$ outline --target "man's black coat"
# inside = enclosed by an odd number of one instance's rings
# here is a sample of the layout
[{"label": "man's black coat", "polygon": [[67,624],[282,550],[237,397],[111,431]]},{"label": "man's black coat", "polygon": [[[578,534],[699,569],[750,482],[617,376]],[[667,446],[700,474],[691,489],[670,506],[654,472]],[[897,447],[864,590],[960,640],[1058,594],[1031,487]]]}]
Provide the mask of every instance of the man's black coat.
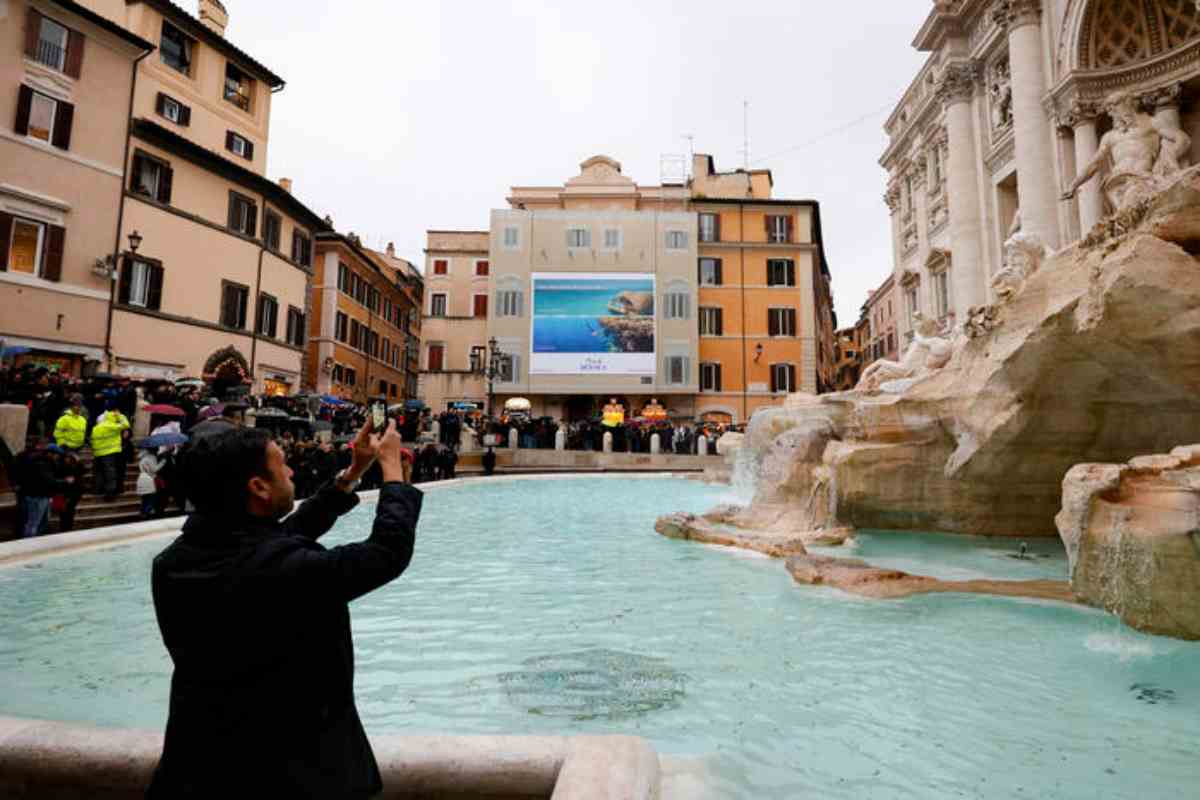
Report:
[{"label": "man's black coat", "polygon": [[326,549],[315,540],[358,503],[357,497],[326,486],[283,522],[245,516],[223,517],[197,514],[188,519],[181,536],[155,559],[152,573],[153,597],[160,630],[174,664],[164,750],[147,796],[151,798],[232,797],[326,798],[365,797],[382,790],[381,776],[355,707],[353,688],[354,662],[348,603],[400,576],[411,560],[423,494],[409,485],[390,483],[382,488],[372,534],[362,542]]}]

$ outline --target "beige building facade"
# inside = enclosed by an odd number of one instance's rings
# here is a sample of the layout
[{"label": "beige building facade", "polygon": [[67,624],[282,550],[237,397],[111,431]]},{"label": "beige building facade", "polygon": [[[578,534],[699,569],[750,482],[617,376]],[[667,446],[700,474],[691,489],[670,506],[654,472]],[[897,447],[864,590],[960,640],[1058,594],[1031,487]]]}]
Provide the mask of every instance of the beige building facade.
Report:
[{"label": "beige building facade", "polygon": [[862,352],[862,368],[879,359],[898,360],[900,355],[900,341],[898,321],[898,314],[903,305],[895,284],[894,276],[889,274],[878,288],[872,291],[862,308],[860,319],[866,323],[866,342]]},{"label": "beige building facade", "polygon": [[488,337],[488,315],[491,293],[491,261],[488,231],[447,231],[429,230],[427,234],[424,268],[425,286],[420,395],[435,413],[445,411],[457,404],[463,407],[468,404],[480,410],[486,409],[487,396],[486,381],[472,370],[471,355],[486,350]]},{"label": "beige building facade", "polygon": [[1067,200],[1063,193],[1097,153],[1112,124],[1105,101],[1115,91],[1131,92],[1157,123],[1186,131],[1192,138],[1190,160],[1200,157],[1200,116],[1194,100],[1200,90],[1200,7],[1192,0],[955,0],[936,3],[918,32],[913,47],[931,54],[885,124],[890,141],[880,163],[889,173],[885,198],[893,216],[894,276],[905,305],[898,321],[902,339],[908,342],[913,312],[919,311],[951,325],[963,322],[967,309],[994,301],[991,279],[1002,266],[1002,244],[1015,232],[1034,234],[1051,250],[1073,243],[1110,212],[1101,190],[1103,174]]},{"label": "beige building facade", "polygon": [[153,50],[153,43],[73,2],[11,0],[0,6],[0,205],[0,341],[20,354],[16,363],[33,363],[76,376],[103,363],[111,268],[118,249],[117,230],[124,171],[123,166],[135,63]]}]

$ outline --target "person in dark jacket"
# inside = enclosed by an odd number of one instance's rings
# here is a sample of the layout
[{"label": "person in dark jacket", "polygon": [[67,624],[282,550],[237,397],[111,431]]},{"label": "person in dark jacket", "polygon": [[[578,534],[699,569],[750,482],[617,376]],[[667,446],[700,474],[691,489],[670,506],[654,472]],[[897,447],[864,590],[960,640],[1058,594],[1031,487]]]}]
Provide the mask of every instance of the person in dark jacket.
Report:
[{"label": "person in dark jacket", "polygon": [[[393,425],[381,436],[364,427],[355,438],[352,465],[291,514],[294,490],[282,451],[265,430],[241,428],[195,441],[181,463],[197,513],[188,519],[179,538],[153,560],[152,591],[159,628],[174,665],[163,753],[149,786],[148,798],[276,797],[281,798],[367,798],[382,791],[381,775],[355,706],[353,649],[348,603],[399,577],[411,560],[423,495],[409,484],[408,464]],[[363,541],[327,549],[316,541],[357,504],[356,483],[378,457],[384,476],[371,536]]]},{"label": "person in dark jacket", "polygon": [[492,447],[488,447],[482,458],[482,465],[484,469],[485,475],[489,476],[493,474],[496,466],[497,457]]}]

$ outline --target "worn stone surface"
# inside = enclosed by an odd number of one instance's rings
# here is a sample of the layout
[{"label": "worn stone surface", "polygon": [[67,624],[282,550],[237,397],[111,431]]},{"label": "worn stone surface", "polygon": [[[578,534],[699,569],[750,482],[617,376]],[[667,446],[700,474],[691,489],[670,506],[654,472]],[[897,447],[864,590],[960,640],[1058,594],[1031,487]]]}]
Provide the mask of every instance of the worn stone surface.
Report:
[{"label": "worn stone surface", "polygon": [[930,577],[910,574],[903,571],[874,567],[859,559],[826,557],[809,554],[789,557],[786,562],[786,567],[797,583],[833,587],[861,596],[881,599],[905,597],[917,594],[940,593],[969,593],[1075,602],[1068,582],[1048,580],[1006,581],[994,580],[945,581]]},{"label": "worn stone surface", "polygon": [[1183,442],[1200,441],[1200,258],[1200,172],[1193,168],[1147,206],[1136,225],[1084,247],[1075,247],[1048,257],[1005,304],[1000,325],[973,338],[959,337],[948,365],[899,388],[898,393],[855,391],[818,396],[794,395],[783,408],[757,412],[747,433],[746,446],[760,462],[760,481],[754,502],[741,520],[746,527],[776,527],[782,517],[795,532],[851,527],[958,532],[983,535],[1054,536],[1064,475],[1077,463],[1123,462],[1141,453],[1164,452]]},{"label": "worn stone surface", "polygon": [[1126,624],[1144,631],[1195,640],[1200,639],[1200,444],[1173,449],[1169,455],[1138,456],[1123,464],[1080,464],[1069,471],[1063,482],[1063,505],[1055,521],[1068,551],[1072,588],[1085,602],[1117,614]]},{"label": "worn stone surface", "polygon": [[770,556],[779,558],[806,552],[804,541],[799,536],[777,533],[735,530],[688,513],[678,513],[659,518],[655,527],[656,531],[667,538],[671,538],[739,548],[760,552]]}]

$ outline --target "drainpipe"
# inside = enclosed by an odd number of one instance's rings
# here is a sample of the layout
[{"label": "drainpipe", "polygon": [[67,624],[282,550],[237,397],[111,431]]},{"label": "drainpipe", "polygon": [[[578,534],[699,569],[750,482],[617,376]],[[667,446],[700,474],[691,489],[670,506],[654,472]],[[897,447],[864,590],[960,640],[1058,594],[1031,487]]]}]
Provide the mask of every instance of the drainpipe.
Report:
[{"label": "drainpipe", "polygon": [[[251,352],[250,365],[251,391],[253,394],[256,372],[256,354],[257,342],[259,338],[257,328],[259,323],[261,295],[261,283],[264,255],[266,251],[265,236],[265,225],[267,209],[265,194],[260,196],[263,212],[261,233],[265,239],[258,240],[259,252],[255,288],[255,313],[251,331]],[[277,325],[278,303],[276,309],[276,325]]]},{"label": "drainpipe", "polygon": [[111,340],[117,278],[120,268],[121,237],[125,204],[125,192],[131,142],[133,112],[139,64],[154,51],[150,50],[144,52],[133,61],[131,75],[131,88],[128,108],[126,136],[119,189],[118,215],[112,256],[113,260],[113,270],[109,273],[110,287],[106,313],[106,328],[104,349],[105,369],[110,373],[113,368],[113,356],[111,350]]},{"label": "drainpipe", "polygon": [[372,354],[371,351],[371,337],[373,330],[373,323],[374,315],[371,307],[370,298],[370,292],[375,290],[371,284],[368,284],[367,304],[368,318],[367,335],[364,344],[364,360],[365,364],[364,377],[364,382],[365,398],[369,402],[371,397],[370,370]]},{"label": "drainpipe", "polygon": [[741,241],[739,248],[739,255],[741,278],[740,292],[742,321],[741,330],[741,351],[743,371],[742,406],[743,425],[748,423],[748,386],[749,380],[746,350],[747,344],[746,330],[747,326],[746,309],[746,296],[745,253],[744,205],[739,205],[739,234]]}]

